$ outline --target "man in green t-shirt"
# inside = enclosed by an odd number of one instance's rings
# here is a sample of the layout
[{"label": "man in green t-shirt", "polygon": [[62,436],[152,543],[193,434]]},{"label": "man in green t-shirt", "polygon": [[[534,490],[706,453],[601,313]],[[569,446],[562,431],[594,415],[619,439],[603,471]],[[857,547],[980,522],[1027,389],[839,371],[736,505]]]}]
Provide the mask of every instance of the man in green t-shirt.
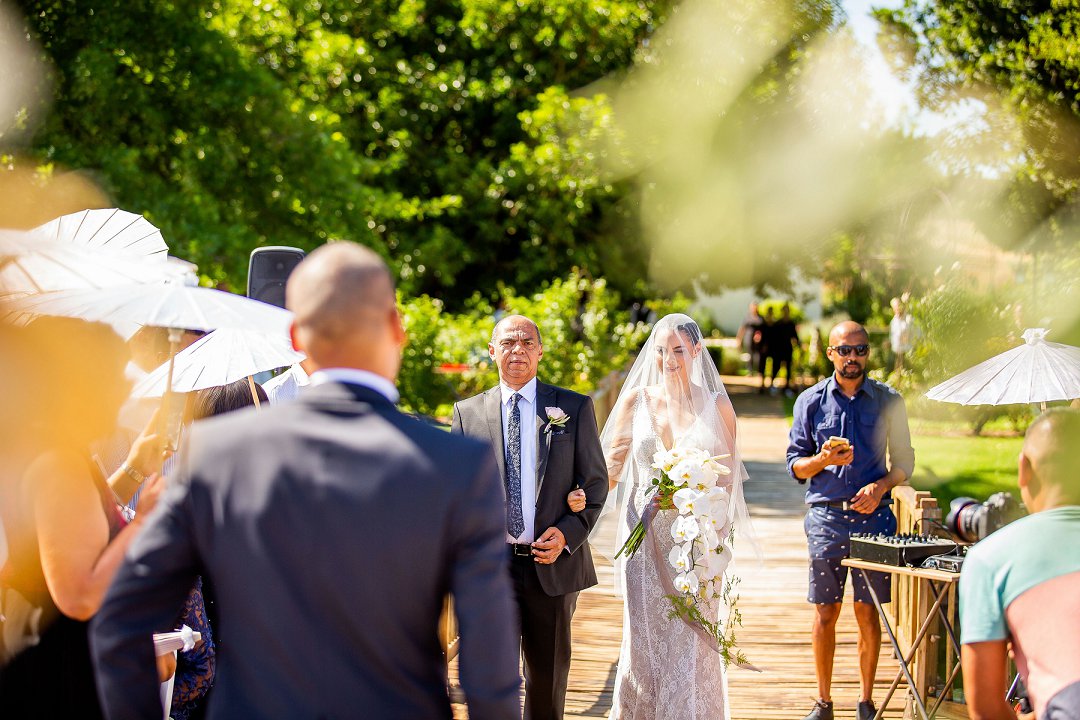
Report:
[{"label": "man in green t-shirt", "polygon": [[1080,410],[1056,409],[1041,414],[1029,427],[1019,460],[1018,483],[1022,499],[1031,514],[1004,527],[970,548],[960,580],[960,608],[963,674],[967,699],[973,720],[1015,719],[1015,715],[1006,701],[1008,646],[1011,642],[1017,665],[1024,679],[1037,717],[1041,720],[1080,720]]}]

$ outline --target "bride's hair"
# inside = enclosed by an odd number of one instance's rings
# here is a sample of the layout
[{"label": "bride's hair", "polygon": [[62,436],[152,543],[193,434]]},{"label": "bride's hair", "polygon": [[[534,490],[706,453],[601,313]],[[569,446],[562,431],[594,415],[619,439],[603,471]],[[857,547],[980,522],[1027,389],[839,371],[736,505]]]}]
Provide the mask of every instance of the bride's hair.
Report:
[{"label": "bride's hair", "polygon": [[692,320],[675,325],[675,329],[687,337],[692,345],[697,345],[701,342],[703,335],[698,325],[695,321]]}]

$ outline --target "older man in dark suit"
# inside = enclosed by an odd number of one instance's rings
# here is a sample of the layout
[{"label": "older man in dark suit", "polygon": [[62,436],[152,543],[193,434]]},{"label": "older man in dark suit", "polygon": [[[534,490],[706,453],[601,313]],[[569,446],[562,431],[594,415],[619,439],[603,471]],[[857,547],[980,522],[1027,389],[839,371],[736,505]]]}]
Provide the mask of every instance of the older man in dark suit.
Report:
[{"label": "older man in dark suit", "polygon": [[[488,391],[458,403],[454,408],[453,431],[488,442],[494,448],[505,489],[497,498],[506,502],[506,542],[521,622],[521,648],[524,659],[526,689],[525,720],[550,720],[562,718],[571,656],[571,622],[579,591],[597,583],[587,539],[604,503],[609,485],[590,397],[536,381],[536,376],[543,349],[538,326],[526,317],[516,315],[501,319],[494,330],[488,352],[499,369],[500,384]],[[586,505],[582,512],[572,512],[567,503],[568,493],[579,488],[585,491]]]},{"label": "older man in dark suit", "polygon": [[455,595],[461,639],[461,681],[472,718],[510,719],[519,713],[514,620],[508,577],[499,479],[489,448],[421,424],[397,411],[395,384],[404,337],[388,269],[374,253],[348,242],[318,248],[296,269],[287,286],[287,306],[294,311],[293,342],[315,365],[310,387],[292,403],[205,421],[194,428],[184,470],[134,544],[91,629],[101,697],[109,718],[161,718],[150,633],[171,625],[196,574],[204,574],[215,587],[220,622],[218,679],[209,703],[210,718],[451,718],[437,624],[445,594]]}]

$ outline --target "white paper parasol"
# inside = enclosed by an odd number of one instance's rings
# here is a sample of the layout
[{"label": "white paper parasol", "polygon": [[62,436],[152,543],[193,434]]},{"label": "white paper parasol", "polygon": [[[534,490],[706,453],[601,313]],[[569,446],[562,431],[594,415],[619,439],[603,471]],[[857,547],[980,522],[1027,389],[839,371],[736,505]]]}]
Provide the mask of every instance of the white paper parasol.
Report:
[{"label": "white paper parasol", "polygon": [[930,399],[967,405],[996,405],[1042,403],[1080,398],[1080,348],[1046,341],[1047,329],[1031,328],[1023,332],[1024,344],[987,360],[932,388],[925,395]]},{"label": "white paper parasol", "polygon": [[35,228],[32,232],[60,243],[82,246],[115,255],[151,258],[164,263],[169,249],[160,231],[142,216],[116,208],[87,210],[62,216]]},{"label": "white paper parasol", "polygon": [[141,283],[160,283],[178,271],[165,262],[164,258],[115,255],[83,246],[57,242],[35,233],[0,229],[0,296],[13,296],[76,289],[93,289]]},{"label": "white paper parasol", "polygon": [[[294,364],[304,359],[305,355],[292,349],[288,334],[269,334],[252,331],[223,328],[206,335],[175,356],[172,390],[182,393],[228,384],[260,372]],[[132,392],[133,397],[159,397],[165,393],[168,380],[168,363],[164,363],[140,381]]]},{"label": "white paper parasol", "polygon": [[15,316],[49,315],[81,318],[86,320],[110,323],[125,322],[149,326],[209,331],[221,328],[254,330],[272,334],[287,334],[293,314],[277,307],[241,296],[208,288],[196,287],[171,282],[163,285],[131,285],[92,290],[63,291],[16,299],[10,302],[7,309]]}]

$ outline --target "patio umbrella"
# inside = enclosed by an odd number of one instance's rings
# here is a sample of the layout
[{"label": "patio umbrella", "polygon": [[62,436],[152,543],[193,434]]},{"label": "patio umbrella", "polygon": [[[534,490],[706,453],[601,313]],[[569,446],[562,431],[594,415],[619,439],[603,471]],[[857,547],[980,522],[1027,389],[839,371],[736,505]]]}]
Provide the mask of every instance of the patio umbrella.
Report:
[{"label": "patio umbrella", "polygon": [[[184,393],[228,384],[260,372],[294,364],[304,359],[305,355],[293,350],[289,336],[283,333],[271,334],[253,331],[224,328],[210,333],[176,355],[174,361],[172,391]],[[168,363],[165,363],[141,380],[131,393],[135,397],[158,397],[166,393],[168,377]]]},{"label": "patio umbrella", "polygon": [[930,399],[967,405],[996,405],[1042,403],[1080,398],[1080,348],[1046,341],[1047,330],[1043,328],[1029,328],[1023,334],[1024,344],[987,360],[932,388],[925,395]]},{"label": "patio umbrella", "polygon": [[161,262],[165,261],[169,249],[158,229],[142,216],[116,208],[87,210],[62,216],[37,227],[31,232],[57,242],[85,247],[115,255],[152,258]]}]

